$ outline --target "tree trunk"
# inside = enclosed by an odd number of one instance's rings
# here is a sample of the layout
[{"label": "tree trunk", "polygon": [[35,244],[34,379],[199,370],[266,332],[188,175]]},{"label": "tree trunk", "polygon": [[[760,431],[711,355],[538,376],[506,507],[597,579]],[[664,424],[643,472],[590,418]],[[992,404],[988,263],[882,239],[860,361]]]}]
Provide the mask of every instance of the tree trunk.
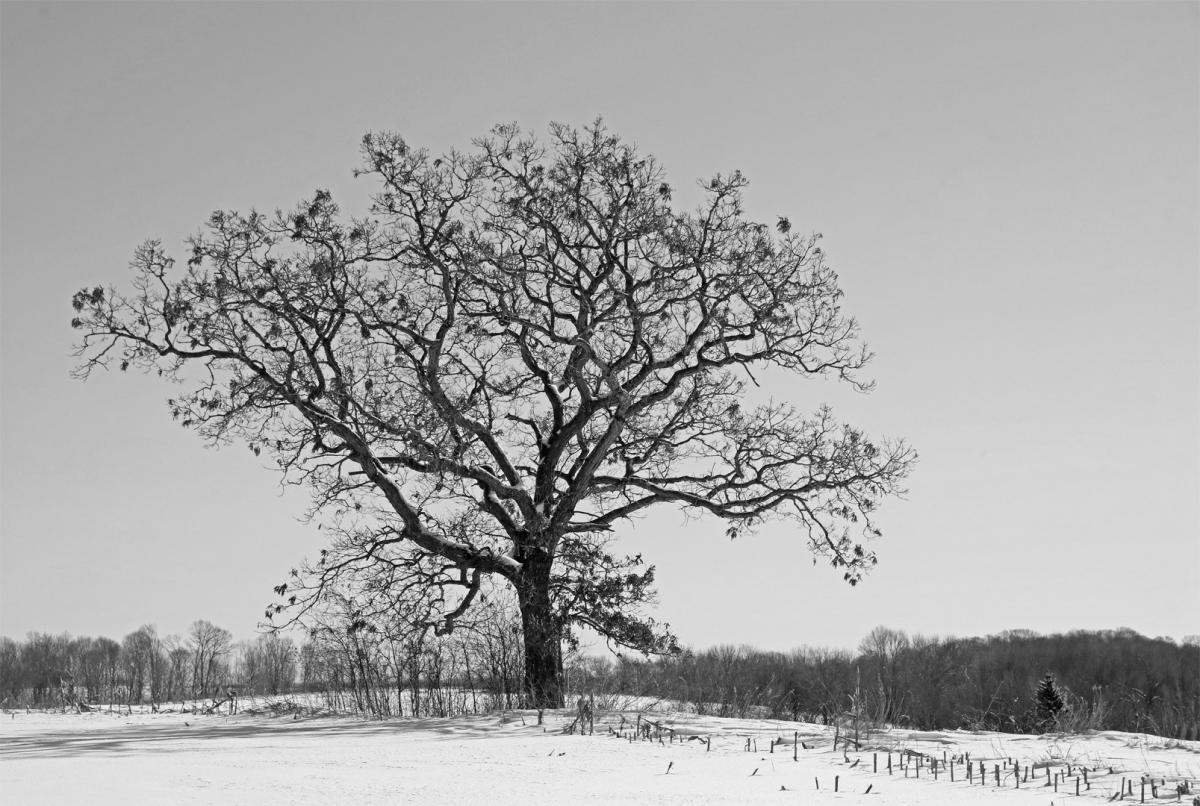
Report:
[{"label": "tree trunk", "polygon": [[549,585],[551,561],[547,556],[527,557],[516,587],[522,620],[524,652],[524,684],[527,707],[540,708],[564,708],[564,693],[562,683],[561,632],[555,620],[551,607]]}]

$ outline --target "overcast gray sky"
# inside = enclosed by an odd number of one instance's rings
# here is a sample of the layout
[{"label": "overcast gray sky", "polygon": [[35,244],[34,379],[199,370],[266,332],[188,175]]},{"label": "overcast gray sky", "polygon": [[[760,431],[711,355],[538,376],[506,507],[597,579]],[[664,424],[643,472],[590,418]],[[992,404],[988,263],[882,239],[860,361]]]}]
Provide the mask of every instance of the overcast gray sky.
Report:
[{"label": "overcast gray sky", "polygon": [[551,119],[583,125],[598,115],[663,163],[675,187],[737,167],[749,177],[748,214],[817,232],[874,350],[877,391],[869,396],[771,376],[768,391],[808,409],[828,400],[842,417],[875,433],[907,437],[922,454],[906,500],[885,505],[879,567],[854,590],[824,564],[813,567],[799,536],[779,529],[731,542],[720,525],[663,512],[625,528],[621,542],[659,565],[662,616],[688,644],[853,645],[876,624],[940,635],[1128,626],[1151,635],[1200,634],[1200,3],[490,4],[3,3],[0,84],[0,299],[0,635],[44,631],[120,636],[149,621],[171,634],[204,617],[249,638],[275,585],[323,540],[296,519],[305,503],[243,446],[214,452],[170,420],[159,379],[120,375],[71,381],[70,294],[81,286],[125,282],[133,247],[152,236],[177,249],[215,208],[283,208],[325,186],[352,212],[364,212],[369,181],[351,178],[363,132],[390,128],[436,151],[462,146],[501,120],[543,130]]}]

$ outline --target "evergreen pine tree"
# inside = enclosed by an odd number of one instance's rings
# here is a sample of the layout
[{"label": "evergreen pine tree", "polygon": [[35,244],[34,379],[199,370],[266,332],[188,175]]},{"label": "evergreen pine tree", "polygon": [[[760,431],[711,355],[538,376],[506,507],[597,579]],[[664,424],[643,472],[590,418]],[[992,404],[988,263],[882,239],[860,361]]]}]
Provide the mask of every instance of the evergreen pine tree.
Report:
[{"label": "evergreen pine tree", "polygon": [[1063,710],[1064,704],[1053,677],[1052,673],[1047,673],[1040,683],[1035,696],[1036,706],[1036,717],[1039,728],[1044,732],[1052,729],[1060,712]]}]

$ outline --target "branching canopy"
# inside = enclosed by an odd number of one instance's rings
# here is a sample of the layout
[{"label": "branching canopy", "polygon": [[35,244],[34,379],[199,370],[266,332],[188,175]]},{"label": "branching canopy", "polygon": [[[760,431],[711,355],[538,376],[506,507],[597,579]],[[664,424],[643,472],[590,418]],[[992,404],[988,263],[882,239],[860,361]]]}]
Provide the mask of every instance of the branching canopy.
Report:
[{"label": "branching canopy", "polygon": [[[805,416],[786,402],[747,406],[744,388],[760,367],[837,378],[866,390],[859,373],[870,357],[814,236],[798,235],[783,218],[774,228],[743,219],[744,178],[736,172],[705,183],[703,204],[692,213],[676,212],[661,168],[597,123],[581,130],[554,124],[545,145],[511,125],[499,126],[470,151],[435,157],[391,133],[366,136],[361,171],[380,183],[367,217],[345,217],[325,190],[286,214],[215,212],[180,266],[153,240],[135,253],[133,291],[93,288],[75,294],[81,377],[110,364],[153,371],[183,382],[184,393],[171,400],[173,415],[214,442],[240,440],[276,459],[288,479],[312,489],[314,508],[338,534],[315,571],[315,581],[359,573],[386,596],[409,587],[429,593],[430,623],[447,630],[470,607],[485,577],[503,578],[517,586],[545,567],[559,628],[585,624],[622,644],[653,651],[671,647],[670,635],[639,611],[652,589],[653,567],[608,553],[613,526],[659,504],[722,518],[732,537],[770,519],[786,519],[853,584],[876,560],[860,540],[878,534],[871,517],[883,497],[897,493],[915,455],[903,442],[877,442],[836,421],[826,408]],[[298,606],[314,593],[312,578],[300,573],[290,589]]]}]

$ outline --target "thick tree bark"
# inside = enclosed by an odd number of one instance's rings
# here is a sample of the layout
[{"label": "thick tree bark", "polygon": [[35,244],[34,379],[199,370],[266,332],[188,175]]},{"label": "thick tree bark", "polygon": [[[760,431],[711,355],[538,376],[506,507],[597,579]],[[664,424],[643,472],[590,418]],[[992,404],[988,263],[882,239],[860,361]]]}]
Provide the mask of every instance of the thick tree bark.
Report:
[{"label": "thick tree bark", "polygon": [[561,630],[552,612],[549,588],[551,561],[546,555],[527,558],[516,586],[522,619],[525,666],[524,683],[527,706],[534,708],[564,708],[564,698],[561,653]]}]

